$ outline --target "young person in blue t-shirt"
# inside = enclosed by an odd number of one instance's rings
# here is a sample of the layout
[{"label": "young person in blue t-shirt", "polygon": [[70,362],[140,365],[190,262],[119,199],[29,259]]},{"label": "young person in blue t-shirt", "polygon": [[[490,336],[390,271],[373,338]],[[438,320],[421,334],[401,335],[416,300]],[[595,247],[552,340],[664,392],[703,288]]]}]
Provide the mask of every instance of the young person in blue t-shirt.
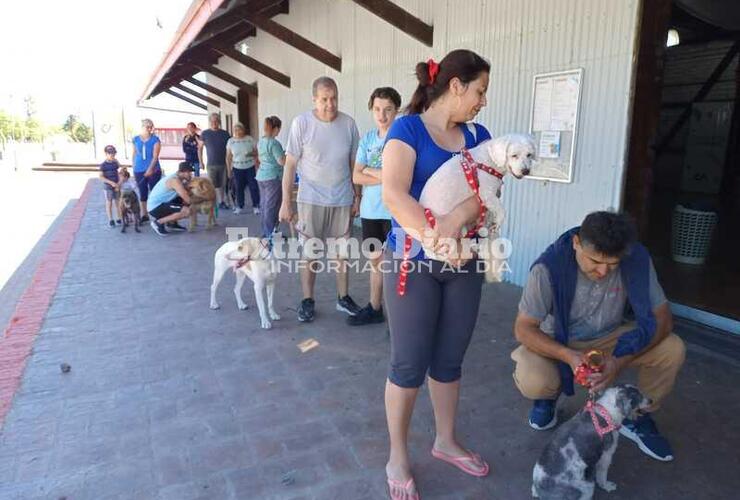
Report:
[{"label": "young person in blue t-shirt", "polygon": [[256,176],[260,194],[260,209],[262,233],[263,237],[269,238],[277,230],[279,222],[279,210],[282,203],[282,182],[283,168],[286,158],[285,152],[281,144],[276,138],[281,129],[282,121],[276,116],[268,116],[264,122],[264,136],[259,139],[257,147],[258,151],[259,165]]},{"label": "young person in blue t-shirt", "polygon": [[[473,476],[480,477],[489,474],[489,466],[482,457],[466,448],[455,436],[455,423],[463,359],[475,326],[480,303],[483,273],[477,271],[475,259],[452,266],[440,261],[431,261],[425,266],[416,266],[406,274],[405,294],[401,296],[396,287],[401,276],[399,271],[406,231],[413,237],[431,231],[438,242],[459,239],[463,226],[472,226],[478,216],[479,204],[471,189],[471,196],[446,215],[434,214],[437,222],[432,229],[418,200],[425,183],[439,167],[463,148],[471,148],[491,137],[482,125],[467,126],[485,105],[491,64],[470,50],[454,50],[438,63],[432,60],[417,64],[416,73],[419,83],[408,107],[408,115],[397,119],[389,130],[383,152],[383,200],[393,218],[393,229],[388,237],[384,263],[388,262],[389,272],[384,272],[385,306],[390,328],[391,358],[385,396],[386,413],[390,440],[390,454],[386,470],[391,499],[413,500],[420,498],[412,474],[407,445],[408,430],[418,390],[427,379],[434,412],[436,433],[431,455]],[[415,258],[425,260],[424,254]]]},{"label": "young person in blue t-shirt", "polygon": [[[107,145],[104,149],[106,156],[106,160],[100,164],[100,178],[103,183],[103,187],[105,198],[105,208],[109,226],[114,227],[116,223],[121,224],[120,215],[117,204],[112,202],[119,199],[119,172],[120,165],[116,157],[116,148],[112,145]],[[117,213],[116,221],[114,223],[113,211]]]},{"label": "young person in blue t-shirt", "polygon": [[383,282],[379,267],[382,256],[382,246],[391,228],[391,216],[382,200],[382,152],[387,134],[401,106],[401,98],[398,92],[390,87],[382,87],[374,90],[369,99],[368,107],[372,114],[376,126],[362,137],[359,143],[353,173],[353,183],[363,186],[360,207],[363,240],[375,239],[367,242],[373,255],[369,260],[372,268],[370,278],[370,302],[355,315],[347,318],[348,324],[354,326],[384,322],[384,317],[381,304],[382,300]]}]

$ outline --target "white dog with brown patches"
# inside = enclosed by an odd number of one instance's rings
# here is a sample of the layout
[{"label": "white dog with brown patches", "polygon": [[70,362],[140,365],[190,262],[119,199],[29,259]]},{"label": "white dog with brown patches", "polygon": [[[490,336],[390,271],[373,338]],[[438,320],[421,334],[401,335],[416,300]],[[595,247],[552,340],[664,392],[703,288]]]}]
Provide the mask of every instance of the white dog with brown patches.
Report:
[{"label": "white dog with brown patches", "polygon": [[[535,144],[531,136],[522,134],[508,134],[481,143],[468,151],[476,165],[483,165],[477,168],[480,198],[487,211],[483,225],[488,231],[488,239],[491,243],[498,237],[505,218],[505,211],[500,198],[503,179],[509,172],[518,180],[528,175],[536,155]],[[426,183],[419,199],[420,204],[431,211],[433,215],[445,215],[473,194],[461,163],[462,155],[456,155],[439,167]],[[480,254],[487,261],[486,270],[486,280],[490,282],[501,282],[502,276],[503,261],[495,256],[489,249]],[[435,254],[433,249],[424,247],[425,254],[432,259],[446,261],[445,255]],[[473,247],[474,252],[481,250]]]},{"label": "white dog with brown patches", "polygon": [[[273,321],[281,318],[274,309],[273,302],[275,283],[278,272],[278,263],[268,246],[268,241],[260,238],[248,237],[238,241],[228,242],[222,245],[216,252],[214,256],[214,268],[213,281],[211,286],[210,309],[219,309],[220,307],[216,299],[216,292],[225,273],[230,269],[236,273],[236,282],[234,290],[238,308],[244,311],[248,306],[241,298],[241,290],[246,276],[252,281],[261,322],[261,328],[270,329]],[[267,297],[267,304],[265,304],[265,293]]]}]

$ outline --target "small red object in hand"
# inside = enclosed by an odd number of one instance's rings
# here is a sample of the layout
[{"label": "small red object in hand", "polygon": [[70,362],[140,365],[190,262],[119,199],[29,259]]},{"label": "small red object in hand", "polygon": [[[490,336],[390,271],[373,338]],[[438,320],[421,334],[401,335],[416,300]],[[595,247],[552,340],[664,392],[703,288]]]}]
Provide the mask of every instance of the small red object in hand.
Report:
[{"label": "small red object in hand", "polygon": [[591,383],[589,380],[589,376],[595,373],[598,373],[602,371],[604,363],[604,355],[602,351],[598,350],[592,350],[586,353],[584,362],[576,368],[574,373],[575,381],[579,384],[590,389]]}]

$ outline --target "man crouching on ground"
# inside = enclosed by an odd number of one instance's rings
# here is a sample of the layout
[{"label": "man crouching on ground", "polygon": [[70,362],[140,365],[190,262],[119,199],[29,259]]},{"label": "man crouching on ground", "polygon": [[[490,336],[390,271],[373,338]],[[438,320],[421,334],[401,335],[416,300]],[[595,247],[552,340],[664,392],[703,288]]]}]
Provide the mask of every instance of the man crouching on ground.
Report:
[{"label": "man crouching on ground", "polygon": [[[672,316],[647,249],[636,241],[636,229],[629,216],[607,212],[595,212],[588,215],[580,226],[567,231],[545,251],[533,265],[519,305],[519,311],[514,327],[516,339],[522,344],[510,355],[515,362],[514,381],[521,394],[535,402],[529,416],[530,427],[539,430],[549,429],[557,424],[556,402],[560,392],[573,395],[573,375],[588,350],[598,349],[606,353],[606,361],[602,373],[592,380],[593,390],[600,391],[610,386],[621,371],[628,366],[637,366],[639,391],[654,401],[648,412],[654,412],[672,389],[678,372],[685,360],[685,344],[672,330]],[[644,453],[659,461],[673,460],[673,452],[667,440],[659,433],[650,413],[645,413],[635,420],[625,420],[620,432],[635,442]],[[623,315],[628,300],[636,320],[624,324]]]},{"label": "man crouching on ground", "polygon": [[189,207],[191,200],[183,183],[188,182],[192,177],[194,169],[189,162],[180,162],[177,172],[160,179],[149,194],[149,214],[151,218],[150,224],[153,230],[162,237],[169,232],[165,227],[165,223],[171,230],[182,231],[186,229],[176,221],[189,216],[190,211]]}]

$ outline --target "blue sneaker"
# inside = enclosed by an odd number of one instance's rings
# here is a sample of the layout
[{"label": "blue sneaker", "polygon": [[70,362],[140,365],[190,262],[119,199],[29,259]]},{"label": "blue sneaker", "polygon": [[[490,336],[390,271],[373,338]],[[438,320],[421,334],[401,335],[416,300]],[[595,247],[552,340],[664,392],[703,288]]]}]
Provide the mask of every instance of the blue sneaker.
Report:
[{"label": "blue sneaker", "polygon": [[556,399],[550,400],[534,400],[534,403],[529,415],[529,426],[536,430],[546,430],[552,428],[557,424]]},{"label": "blue sneaker", "polygon": [[649,456],[657,460],[666,462],[674,459],[673,453],[670,445],[666,439],[660,434],[654,421],[650,415],[646,413],[635,420],[625,419],[620,429],[620,433],[633,441],[638,445],[639,449]]}]

